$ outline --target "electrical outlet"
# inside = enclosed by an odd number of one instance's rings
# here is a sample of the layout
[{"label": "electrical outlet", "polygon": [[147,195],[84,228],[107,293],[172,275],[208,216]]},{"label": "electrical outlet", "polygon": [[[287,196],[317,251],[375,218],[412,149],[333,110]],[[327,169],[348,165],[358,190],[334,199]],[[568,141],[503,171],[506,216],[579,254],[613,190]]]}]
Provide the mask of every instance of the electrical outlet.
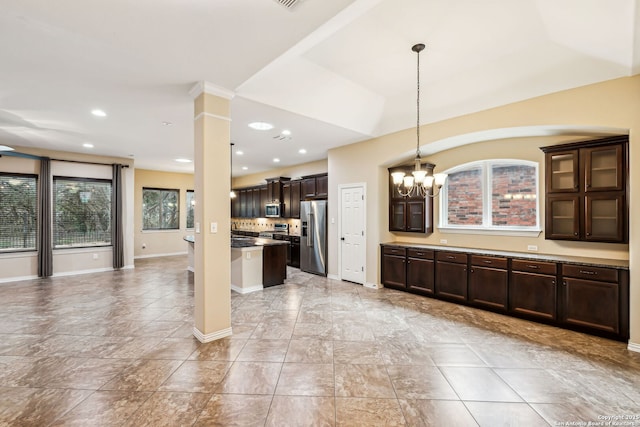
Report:
[{"label": "electrical outlet", "polygon": [[538,246],[536,245],[528,245],[527,248],[528,251],[538,251]]},{"label": "electrical outlet", "polygon": [[146,249],[147,246],[146,243],[142,243],[142,249]]},{"label": "electrical outlet", "polygon": [[440,239],[440,244],[446,244],[448,243],[447,239]]},{"label": "electrical outlet", "polygon": [[210,232],[213,233],[217,233],[218,229],[217,224],[217,222],[211,222],[210,227]]},{"label": "electrical outlet", "polygon": [[99,257],[100,256],[96,253],[94,253],[93,256],[93,260],[97,260]]}]

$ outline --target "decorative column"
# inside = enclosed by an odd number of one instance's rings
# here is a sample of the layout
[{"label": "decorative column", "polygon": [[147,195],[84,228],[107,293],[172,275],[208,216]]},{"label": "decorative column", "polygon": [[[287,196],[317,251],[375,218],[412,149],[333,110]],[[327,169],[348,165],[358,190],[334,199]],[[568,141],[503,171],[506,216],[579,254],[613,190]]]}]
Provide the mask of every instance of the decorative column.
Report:
[{"label": "decorative column", "polygon": [[227,90],[216,87],[207,82],[200,82],[194,86],[190,92],[194,100],[194,141],[195,193],[194,296],[194,335],[200,342],[209,342],[231,335],[231,297],[230,284],[231,280],[230,219],[230,101],[234,94]]}]

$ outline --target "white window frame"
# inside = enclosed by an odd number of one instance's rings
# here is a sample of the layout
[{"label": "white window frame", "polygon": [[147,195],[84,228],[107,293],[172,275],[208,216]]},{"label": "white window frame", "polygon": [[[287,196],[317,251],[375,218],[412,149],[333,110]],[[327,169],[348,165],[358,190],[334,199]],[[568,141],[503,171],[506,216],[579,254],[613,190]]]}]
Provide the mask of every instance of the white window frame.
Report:
[{"label": "white window frame", "polygon": [[[439,197],[439,221],[438,228],[440,232],[447,233],[472,234],[499,235],[530,237],[537,237],[541,234],[540,219],[540,186],[539,163],[520,159],[490,159],[466,163],[446,170],[445,173],[451,174],[467,170],[480,168],[481,172],[483,208],[483,225],[454,225],[448,224],[448,180],[442,188]],[[497,165],[529,166],[535,168],[536,184],[536,226],[492,226],[492,168]]]}]

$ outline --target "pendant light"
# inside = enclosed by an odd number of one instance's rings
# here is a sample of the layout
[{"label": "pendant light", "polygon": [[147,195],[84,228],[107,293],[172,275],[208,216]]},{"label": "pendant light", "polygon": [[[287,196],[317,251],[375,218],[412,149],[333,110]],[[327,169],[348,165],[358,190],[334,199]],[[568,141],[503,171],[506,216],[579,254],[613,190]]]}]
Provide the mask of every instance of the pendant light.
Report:
[{"label": "pendant light", "polygon": [[[421,43],[413,46],[412,51],[417,53],[417,96],[416,100],[417,112],[416,137],[416,156],[414,160],[414,169],[411,175],[407,175],[403,172],[395,172],[391,174],[394,182],[400,195],[412,197],[436,197],[438,194],[448,175],[442,173],[434,174],[430,174],[430,171],[422,168],[422,163],[420,147],[420,52],[425,49],[425,45]],[[432,193],[432,189],[434,185],[438,188],[437,192]]]}]

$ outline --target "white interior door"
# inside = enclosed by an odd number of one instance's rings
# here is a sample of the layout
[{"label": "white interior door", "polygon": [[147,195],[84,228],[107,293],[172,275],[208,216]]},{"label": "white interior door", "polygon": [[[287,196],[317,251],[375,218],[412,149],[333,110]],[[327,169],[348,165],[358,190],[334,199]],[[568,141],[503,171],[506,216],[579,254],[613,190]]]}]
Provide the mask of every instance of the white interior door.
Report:
[{"label": "white interior door", "polygon": [[340,186],[340,258],[341,279],[357,283],[364,284],[365,280],[365,261],[366,257],[365,220],[364,197],[365,189],[364,184],[356,184],[352,185],[344,185]]}]

